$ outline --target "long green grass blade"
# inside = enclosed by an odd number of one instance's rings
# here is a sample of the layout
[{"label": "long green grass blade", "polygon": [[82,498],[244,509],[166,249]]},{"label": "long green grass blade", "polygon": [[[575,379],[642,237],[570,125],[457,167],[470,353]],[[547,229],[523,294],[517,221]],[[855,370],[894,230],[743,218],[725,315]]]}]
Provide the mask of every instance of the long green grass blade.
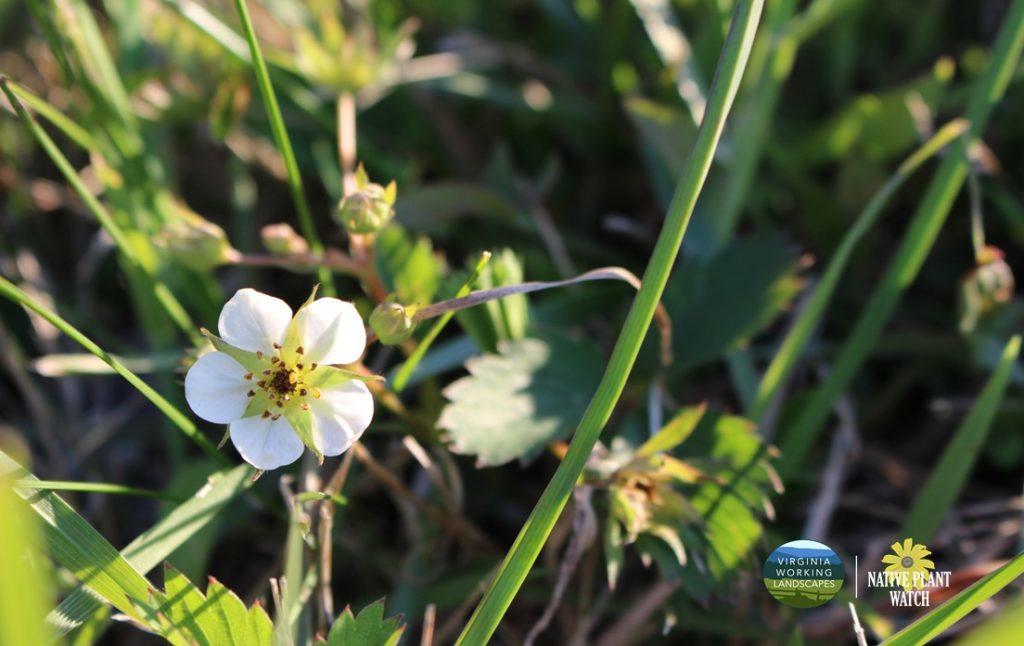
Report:
[{"label": "long green grass blade", "polygon": [[[251,486],[254,470],[244,463],[231,470],[214,475],[194,496],[173,510],[162,520],[140,535],[121,551],[120,555],[141,572],[148,572],[157,566],[194,535],[213,521],[228,503]],[[83,585],[71,593],[47,618],[47,623],[60,633],[64,634],[83,624],[102,606],[103,601]]]},{"label": "long green grass blade", "polygon": [[[836,400],[849,384],[861,366],[905,289],[913,282],[932,246],[968,173],[967,141],[962,137],[952,145],[932,181],[887,272],[873,293],[856,325],[837,358],[829,376],[817,390],[787,432],[781,443],[782,454],[779,470],[783,478],[797,471],[828,416]],[[1002,25],[985,72],[973,89],[966,113],[970,126],[969,137],[974,140],[981,136],[994,107],[1003,95],[1014,73],[1024,47],[1024,0],[1015,0],[1010,7]]]},{"label": "long green grass blade", "polygon": [[993,596],[1024,573],[1024,552],[998,569],[986,576],[913,623],[884,641],[881,646],[915,646],[926,643],[940,635],[981,604]]},{"label": "long green grass blade", "polygon": [[0,476],[0,516],[3,520],[3,529],[0,533],[0,631],[0,644],[11,646],[38,646],[49,642],[47,631],[42,620],[54,597],[52,589],[52,573],[47,559],[32,559],[27,556],[44,551],[35,519],[26,504],[14,493],[9,477]]},{"label": "long green grass blade", "polygon": [[32,480],[16,480],[11,484],[16,488],[53,491],[70,491],[156,498],[177,502],[181,502],[180,498],[163,492],[126,486],[117,484],[109,483],[66,481]]},{"label": "long green grass blade", "polygon": [[574,488],[596,442],[622,392],[663,292],[699,194],[711,165],[714,153],[743,75],[763,7],[763,0],[745,0],[736,4],[733,20],[717,69],[704,118],[678,184],[640,289],[634,300],[597,391],[579,425],[566,455],[519,534],[496,575],[459,638],[458,643],[474,645],[487,643],[530,570]]},{"label": "long green grass blade", "polygon": [[229,464],[228,459],[198,430],[193,422],[161,395],[127,368],[118,360],[106,352],[94,342],[57,314],[31,297],[5,278],[0,277],[0,295],[37,313],[66,335],[103,361],[148,399],[176,426],[188,437],[207,453],[221,464]]},{"label": "long green grass blade", "polygon": [[[140,621],[152,620],[149,597],[151,585],[142,574],[136,570],[86,521],[56,494],[43,489],[15,488],[42,520],[41,530],[49,552],[53,558],[85,585],[120,611]],[[0,450],[0,475],[26,480],[34,477],[6,454]]]},{"label": "long green grass blade", "polygon": [[25,108],[12,89],[9,80],[5,77],[0,76],[0,87],[30,132],[42,147],[95,217],[103,229],[110,235],[121,254],[127,260],[130,270],[146,284],[177,326],[193,339],[198,339],[197,330],[186,311],[167,286],[147,270],[144,265],[136,256],[134,247],[106,209],[89,190],[73,167],[54,142]]},{"label": "long green grass blade", "polygon": [[969,124],[964,120],[958,119],[946,125],[901,164],[896,171],[870,200],[842,240],[806,307],[786,336],[765,372],[758,388],[754,406],[751,411],[751,419],[759,421],[767,408],[786,382],[820,321],[856,246],[877,220],[893,195],[922,164],[964,133]]},{"label": "long green grass blade", "polygon": [[[273,135],[284,162],[288,179],[288,183],[297,212],[299,223],[303,236],[307,241],[313,254],[317,256],[322,255],[323,247],[316,232],[311,212],[305,195],[301,176],[292,146],[269,74],[266,62],[261,52],[250,15],[245,0],[234,0],[242,24],[245,37],[249,45],[253,68],[261,94],[263,98]],[[325,296],[335,296],[332,276],[328,268],[320,266],[317,273]]]},{"label": "long green grass blade", "polygon": [[907,518],[900,536],[912,536],[916,542],[928,543],[935,534],[947,512],[952,507],[982,448],[1009,381],[1011,373],[1020,352],[1021,336],[1013,336],[1005,347],[998,366],[952,439],[946,446],[941,457],[918,494]]},{"label": "long green grass blade", "polygon": [[93,137],[87,131],[61,112],[41,98],[35,95],[20,85],[12,81],[8,81],[8,86],[12,92],[84,150],[91,150],[96,149],[98,145]]}]

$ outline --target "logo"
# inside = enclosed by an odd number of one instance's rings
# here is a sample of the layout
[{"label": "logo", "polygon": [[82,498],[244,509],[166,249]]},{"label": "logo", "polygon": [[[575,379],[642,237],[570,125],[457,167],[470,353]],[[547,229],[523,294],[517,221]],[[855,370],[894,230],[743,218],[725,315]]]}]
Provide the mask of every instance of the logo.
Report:
[{"label": "logo", "polygon": [[935,571],[935,563],[927,558],[931,553],[924,544],[915,544],[912,538],[907,538],[900,542],[896,542],[891,545],[892,552],[882,557],[881,562],[887,566],[883,571],[868,571],[867,587],[887,589],[892,607],[926,607],[930,605],[930,590],[950,586],[951,571]]},{"label": "logo", "polygon": [[810,608],[819,606],[831,600],[841,590],[845,577],[844,567],[841,560],[833,550],[824,544],[808,540],[797,540],[783,544],[773,551],[765,562],[763,570],[763,579],[766,587],[772,596],[783,604],[798,608]]}]

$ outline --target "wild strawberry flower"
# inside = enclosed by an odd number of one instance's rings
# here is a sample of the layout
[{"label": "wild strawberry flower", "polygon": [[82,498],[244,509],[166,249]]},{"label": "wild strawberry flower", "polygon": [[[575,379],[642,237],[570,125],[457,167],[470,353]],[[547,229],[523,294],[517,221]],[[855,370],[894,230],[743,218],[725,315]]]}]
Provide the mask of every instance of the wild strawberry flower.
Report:
[{"label": "wild strawberry flower", "polygon": [[218,324],[220,337],[203,330],[217,350],[201,356],[189,370],[185,380],[185,396],[191,408],[199,417],[214,423],[228,424],[231,441],[244,459],[260,470],[271,470],[291,463],[301,456],[305,444],[321,458],[341,454],[359,438],[373,418],[374,400],[363,380],[373,379],[333,366],[357,362],[365,349],[366,337],[362,319],[352,304],[333,298],[314,299],[315,293],[294,315],[285,301],[248,288],[239,290],[223,307]]}]

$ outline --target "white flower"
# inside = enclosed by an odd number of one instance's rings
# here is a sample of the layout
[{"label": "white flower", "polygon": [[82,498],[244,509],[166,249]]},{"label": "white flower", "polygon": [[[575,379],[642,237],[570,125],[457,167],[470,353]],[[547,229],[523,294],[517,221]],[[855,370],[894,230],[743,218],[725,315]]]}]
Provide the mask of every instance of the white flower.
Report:
[{"label": "white flower", "polygon": [[225,304],[218,321],[221,338],[204,331],[218,350],[202,355],[190,369],[185,380],[185,396],[196,415],[211,422],[228,424],[231,440],[243,458],[258,469],[269,470],[294,462],[302,453],[304,443],[320,457],[340,454],[352,445],[369,425],[373,415],[373,398],[360,375],[329,365],[355,363],[365,350],[366,336],[361,318],[352,304],[333,298],[309,299],[293,317],[290,307],[281,300],[251,289],[241,289]]}]

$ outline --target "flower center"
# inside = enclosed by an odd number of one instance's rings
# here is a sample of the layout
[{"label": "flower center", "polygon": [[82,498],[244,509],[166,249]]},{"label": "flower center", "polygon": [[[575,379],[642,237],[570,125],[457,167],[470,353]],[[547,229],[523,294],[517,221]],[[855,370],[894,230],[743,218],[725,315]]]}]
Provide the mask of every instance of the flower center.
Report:
[{"label": "flower center", "polygon": [[280,395],[289,395],[295,391],[298,380],[298,376],[295,372],[282,366],[272,377],[268,384],[268,390],[274,391]]},{"label": "flower center", "polygon": [[905,568],[909,568],[913,566],[914,562],[913,558],[906,556],[901,559],[901,565]]},{"label": "flower center", "polygon": [[245,375],[245,379],[255,381],[256,388],[248,391],[248,396],[251,400],[248,414],[258,414],[264,418],[279,419],[288,406],[299,406],[305,411],[311,410],[307,398],[319,399],[321,393],[317,387],[307,385],[304,381],[319,366],[315,363],[303,363],[303,350],[300,346],[287,362],[281,354],[281,347],[275,344],[275,354],[267,358],[261,351],[255,354],[266,367],[259,376],[249,373]]}]

